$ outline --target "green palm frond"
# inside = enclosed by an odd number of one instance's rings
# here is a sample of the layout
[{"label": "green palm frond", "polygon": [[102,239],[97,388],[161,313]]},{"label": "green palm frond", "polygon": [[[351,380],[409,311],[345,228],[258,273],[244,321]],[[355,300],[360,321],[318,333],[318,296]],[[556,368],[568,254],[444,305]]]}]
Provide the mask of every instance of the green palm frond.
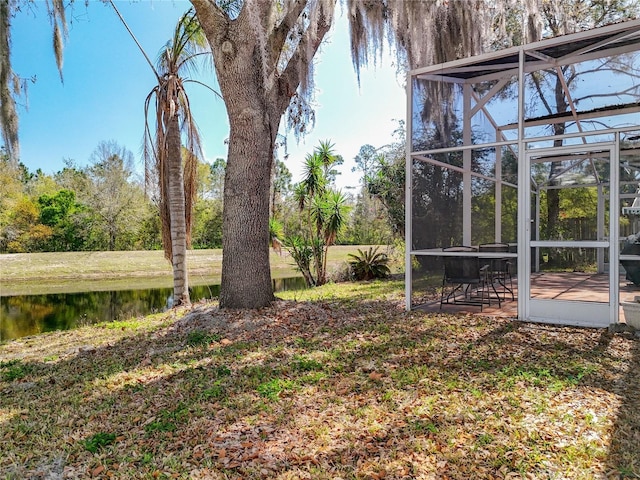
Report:
[{"label": "green palm frond", "polygon": [[358,248],[358,254],[349,254],[350,259],[349,263],[355,280],[369,280],[377,278],[384,278],[389,276],[391,272],[388,265],[389,259],[387,255],[378,251],[378,247],[370,247],[368,251],[364,252]]},{"label": "green palm frond", "polygon": [[324,223],[323,223],[325,242],[328,245],[333,245],[338,235],[347,222],[347,215],[350,209],[347,205],[347,197],[340,191],[331,190],[327,194],[324,201]]},{"label": "green palm frond", "polygon": [[[180,72],[182,77],[188,76],[193,73],[197,73],[199,64],[196,60],[203,54],[206,58],[211,58],[210,49],[206,38],[193,8],[191,8],[182,16],[177,24],[172,37],[161,49],[156,62],[157,68],[160,74],[175,73]],[[205,65],[210,68],[213,64],[209,62]]]},{"label": "green palm frond", "polygon": [[281,240],[284,236],[284,228],[281,222],[273,217],[269,219],[269,234],[270,244],[275,240],[273,239]]},{"label": "green palm frond", "polygon": [[305,186],[302,182],[294,185],[294,191],[293,195],[296,203],[301,211],[304,209],[307,203],[307,194]]},{"label": "green palm frond", "polygon": [[329,167],[336,161],[337,157],[334,151],[335,144],[331,143],[329,140],[319,141],[319,146],[315,150],[314,154],[319,157],[324,167],[327,168]]},{"label": "green palm frond", "polygon": [[317,195],[321,195],[324,191],[326,187],[326,178],[324,174],[323,164],[323,160],[321,156],[315,153],[306,156],[303,168],[303,179],[301,183],[305,191],[307,197],[311,198]]},{"label": "green palm frond", "polygon": [[326,201],[324,197],[320,195],[315,195],[311,200],[308,208],[309,208],[310,217],[315,227],[316,235],[319,235],[322,230],[325,223],[326,217],[327,208]]}]

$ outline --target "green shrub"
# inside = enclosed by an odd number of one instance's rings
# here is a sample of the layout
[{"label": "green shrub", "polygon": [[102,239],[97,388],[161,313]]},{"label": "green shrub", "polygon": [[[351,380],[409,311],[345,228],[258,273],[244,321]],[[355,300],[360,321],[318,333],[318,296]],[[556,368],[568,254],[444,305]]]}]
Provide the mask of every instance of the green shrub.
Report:
[{"label": "green shrub", "polygon": [[228,376],[232,373],[229,367],[225,365],[221,365],[214,368],[215,375],[219,377]]},{"label": "green shrub", "polygon": [[189,346],[193,347],[197,347],[206,346],[212,343],[220,340],[220,335],[213,333],[211,334],[201,330],[195,330],[190,332],[187,336],[186,342]]},{"label": "green shrub", "polygon": [[281,393],[285,391],[293,389],[293,382],[288,380],[274,379],[267,382],[260,384],[257,389],[259,394],[263,397],[274,401],[278,399]]},{"label": "green shrub", "polygon": [[92,453],[96,453],[100,449],[114,442],[116,438],[116,435],[112,433],[99,432],[90,437],[82,442],[86,450]]},{"label": "green shrub", "polygon": [[172,410],[168,410],[164,409],[159,411],[157,415],[157,419],[145,426],[146,433],[150,435],[156,432],[173,432],[178,429],[178,424],[184,422],[189,418],[190,414],[189,410],[186,405],[182,403],[178,403]]},{"label": "green shrub", "polygon": [[377,278],[384,278],[390,276],[390,270],[388,265],[389,259],[386,254],[378,252],[378,247],[370,247],[368,251],[364,252],[358,248],[358,254],[349,254],[350,260],[349,262],[353,277],[357,280],[369,280]]},{"label": "green shrub", "polygon": [[292,365],[295,370],[300,371],[307,371],[322,370],[324,366],[319,362],[315,360],[300,356],[294,356],[293,363]]},{"label": "green shrub", "polygon": [[23,364],[18,360],[9,360],[11,361],[0,362],[0,375],[2,380],[9,382],[21,379],[28,375],[31,371],[31,367]]},{"label": "green shrub", "polygon": [[144,426],[146,434],[151,434],[155,432],[171,432],[176,431],[177,427],[174,422],[166,421],[154,421]]},{"label": "green shrub", "polygon": [[205,399],[210,399],[223,398],[225,395],[225,390],[224,386],[220,380],[218,380],[213,383],[211,387],[207,389],[202,392],[202,397]]}]

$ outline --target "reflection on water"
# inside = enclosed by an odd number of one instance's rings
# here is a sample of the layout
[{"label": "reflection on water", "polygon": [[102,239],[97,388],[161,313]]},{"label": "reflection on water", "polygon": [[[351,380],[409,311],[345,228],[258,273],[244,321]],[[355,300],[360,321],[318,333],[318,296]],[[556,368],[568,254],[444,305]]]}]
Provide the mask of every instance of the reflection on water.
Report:
[{"label": "reflection on water", "polygon": [[[0,297],[0,342],[49,331],[72,329],[84,325],[134,317],[164,310],[172,303],[173,288],[157,288],[153,289],[85,292],[81,293],[37,295],[25,295]],[[220,285],[196,286],[189,288],[192,302],[219,296]],[[303,277],[273,279],[274,291],[292,290],[304,288],[305,284]]]}]

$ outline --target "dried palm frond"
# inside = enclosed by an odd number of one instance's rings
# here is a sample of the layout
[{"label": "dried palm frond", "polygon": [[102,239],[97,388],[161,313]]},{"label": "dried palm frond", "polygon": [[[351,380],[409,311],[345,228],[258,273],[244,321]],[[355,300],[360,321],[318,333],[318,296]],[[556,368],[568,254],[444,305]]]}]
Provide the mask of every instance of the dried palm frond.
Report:
[{"label": "dried palm frond", "polygon": [[162,236],[164,252],[167,259],[172,259],[171,222],[169,204],[168,172],[170,162],[167,137],[169,125],[177,118],[180,132],[185,138],[180,160],[182,164],[184,191],[184,201],[187,245],[190,246],[193,207],[197,191],[197,163],[203,158],[200,135],[191,111],[191,107],[184,83],[191,81],[184,75],[198,70],[196,60],[200,55],[210,54],[208,44],[193,10],[189,10],[181,18],[170,41],[161,49],[154,69],[158,83],[145,99],[145,118],[148,120],[152,101],[155,114],[155,128],[153,135],[147,121],[145,131],[143,152],[148,180],[156,174],[159,194],[159,207],[162,224]]}]

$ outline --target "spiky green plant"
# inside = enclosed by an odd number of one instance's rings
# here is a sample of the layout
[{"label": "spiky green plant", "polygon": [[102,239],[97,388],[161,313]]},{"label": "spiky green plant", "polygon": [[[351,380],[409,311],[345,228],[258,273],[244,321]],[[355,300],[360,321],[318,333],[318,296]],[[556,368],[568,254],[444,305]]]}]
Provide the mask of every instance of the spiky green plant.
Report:
[{"label": "spiky green plant", "polygon": [[349,254],[349,258],[353,258],[349,262],[353,276],[357,280],[370,280],[376,278],[384,278],[390,276],[390,269],[388,265],[389,259],[386,254],[378,251],[378,247],[371,247],[365,252],[359,249],[357,254]]},{"label": "spiky green plant", "polygon": [[279,252],[282,245],[282,240],[284,237],[284,228],[281,222],[273,217],[269,219],[269,243],[271,247],[275,250]]},{"label": "spiky green plant", "polygon": [[285,239],[285,245],[288,251],[296,263],[297,267],[305,279],[306,284],[309,286],[315,286],[315,280],[311,272],[311,263],[314,255],[314,251],[311,246],[307,244],[303,238],[299,236],[290,236]]},{"label": "spiky green plant", "polygon": [[305,213],[301,222],[302,234],[287,239],[284,244],[303,274],[308,286],[319,286],[327,283],[327,266],[328,250],[330,246],[334,245],[340,232],[347,223],[347,215],[350,208],[347,204],[347,199],[344,194],[331,188],[331,183],[328,177],[331,168],[340,157],[333,152],[333,145],[329,140],[321,142],[313,153],[306,156],[304,170],[304,178],[295,188],[294,197],[301,212]]}]

